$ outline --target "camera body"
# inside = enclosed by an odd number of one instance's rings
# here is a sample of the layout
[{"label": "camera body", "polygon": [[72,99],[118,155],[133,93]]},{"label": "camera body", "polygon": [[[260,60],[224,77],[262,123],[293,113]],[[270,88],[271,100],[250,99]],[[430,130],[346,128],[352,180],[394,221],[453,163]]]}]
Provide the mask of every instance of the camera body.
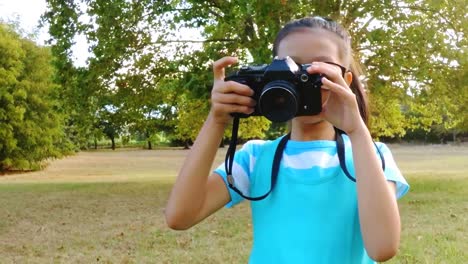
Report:
[{"label": "camera body", "polygon": [[238,113],[233,113],[234,116],[245,118],[251,116],[264,116],[274,122],[284,122],[298,116],[316,115],[322,111],[321,88],[322,83],[320,78],[324,77],[320,74],[309,74],[306,70],[311,64],[298,64],[288,56],[283,59],[275,58],[270,65],[250,65],[241,67],[237,72],[224,79],[227,81],[233,81],[249,86],[254,92],[253,99],[257,101],[254,112],[249,115]]}]

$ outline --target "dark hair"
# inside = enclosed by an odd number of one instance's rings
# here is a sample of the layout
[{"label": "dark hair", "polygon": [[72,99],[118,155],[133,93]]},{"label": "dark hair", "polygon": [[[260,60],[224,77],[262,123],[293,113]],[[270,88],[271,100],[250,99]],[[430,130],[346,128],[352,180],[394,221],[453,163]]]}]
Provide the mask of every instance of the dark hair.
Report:
[{"label": "dark hair", "polygon": [[273,47],[273,55],[276,56],[280,42],[289,34],[305,28],[318,29],[323,29],[335,33],[339,38],[343,40],[343,50],[341,55],[350,65],[346,66],[352,74],[352,80],[350,87],[353,92],[356,96],[361,117],[367,125],[369,120],[368,100],[362,82],[358,79],[362,72],[360,65],[352,56],[351,39],[348,32],[340,25],[331,19],[320,17],[306,17],[304,18],[291,21],[282,28],[277,35]]}]

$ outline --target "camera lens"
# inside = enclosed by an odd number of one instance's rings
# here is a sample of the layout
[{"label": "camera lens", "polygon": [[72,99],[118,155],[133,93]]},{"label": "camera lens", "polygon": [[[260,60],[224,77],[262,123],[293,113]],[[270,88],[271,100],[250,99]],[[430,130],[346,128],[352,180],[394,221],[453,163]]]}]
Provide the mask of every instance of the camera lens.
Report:
[{"label": "camera lens", "polygon": [[261,114],[270,120],[274,122],[283,122],[287,121],[291,119],[296,115],[298,107],[298,98],[296,90],[293,84],[287,81],[277,80],[278,81],[273,81],[267,84],[263,89],[259,99],[259,109]]}]

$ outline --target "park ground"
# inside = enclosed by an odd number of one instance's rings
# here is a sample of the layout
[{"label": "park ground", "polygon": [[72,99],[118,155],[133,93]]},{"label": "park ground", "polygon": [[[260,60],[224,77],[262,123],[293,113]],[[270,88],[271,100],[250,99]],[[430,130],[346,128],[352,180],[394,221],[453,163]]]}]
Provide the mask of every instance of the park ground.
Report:
[{"label": "park ground", "polygon": [[[105,150],[82,152],[64,159],[51,161],[46,169],[36,172],[0,176],[0,263],[208,263],[246,263],[251,245],[250,215],[248,204],[244,203],[232,209],[223,209],[188,231],[174,231],[166,228],[163,211],[173,182],[187,151],[179,149],[149,150],[122,149],[115,151]],[[399,201],[403,228],[399,254],[388,263],[468,263],[468,145],[455,146],[445,145],[389,145],[397,162],[411,186],[410,192]],[[225,149],[220,149],[216,163],[223,161]]]}]

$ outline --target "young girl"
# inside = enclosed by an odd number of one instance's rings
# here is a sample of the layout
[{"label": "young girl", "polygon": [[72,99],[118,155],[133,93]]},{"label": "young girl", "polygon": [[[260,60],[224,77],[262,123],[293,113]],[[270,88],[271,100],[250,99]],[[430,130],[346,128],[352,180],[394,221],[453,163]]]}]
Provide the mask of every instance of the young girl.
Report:
[{"label": "young girl", "polygon": [[[251,202],[253,225],[253,245],[249,263],[371,263],[388,260],[396,254],[400,237],[400,220],[397,199],[406,193],[409,187],[396,165],[388,148],[382,143],[374,144],[367,126],[368,115],[366,98],[352,59],[350,37],[342,27],[333,21],[319,17],[307,17],[287,24],[279,33],[274,43],[273,53],[280,58],[290,57],[298,64],[312,64],[307,69],[309,74],[319,73],[326,77],[322,77],[322,112],[316,115],[295,117],[291,121],[290,137],[282,153],[276,185],[270,194],[263,200]],[[186,229],[194,225],[224,206],[231,207],[244,199],[229,187],[224,164],[211,173],[211,168],[226,127],[232,120],[232,113],[251,114],[254,110],[253,90],[243,84],[225,80],[225,68],[238,62],[236,57],[225,57],[213,63],[214,79],[211,110],[178,176],[167,205],[165,214],[168,225],[174,229]],[[249,141],[235,155],[232,172],[234,183],[241,193],[250,196],[258,196],[268,192],[271,185],[271,169],[274,151],[280,139],[272,141]],[[336,131],[344,131],[345,161],[340,161],[337,152]],[[346,176],[339,162],[344,162],[347,169],[354,179]],[[384,160],[386,169],[381,168]]]}]

